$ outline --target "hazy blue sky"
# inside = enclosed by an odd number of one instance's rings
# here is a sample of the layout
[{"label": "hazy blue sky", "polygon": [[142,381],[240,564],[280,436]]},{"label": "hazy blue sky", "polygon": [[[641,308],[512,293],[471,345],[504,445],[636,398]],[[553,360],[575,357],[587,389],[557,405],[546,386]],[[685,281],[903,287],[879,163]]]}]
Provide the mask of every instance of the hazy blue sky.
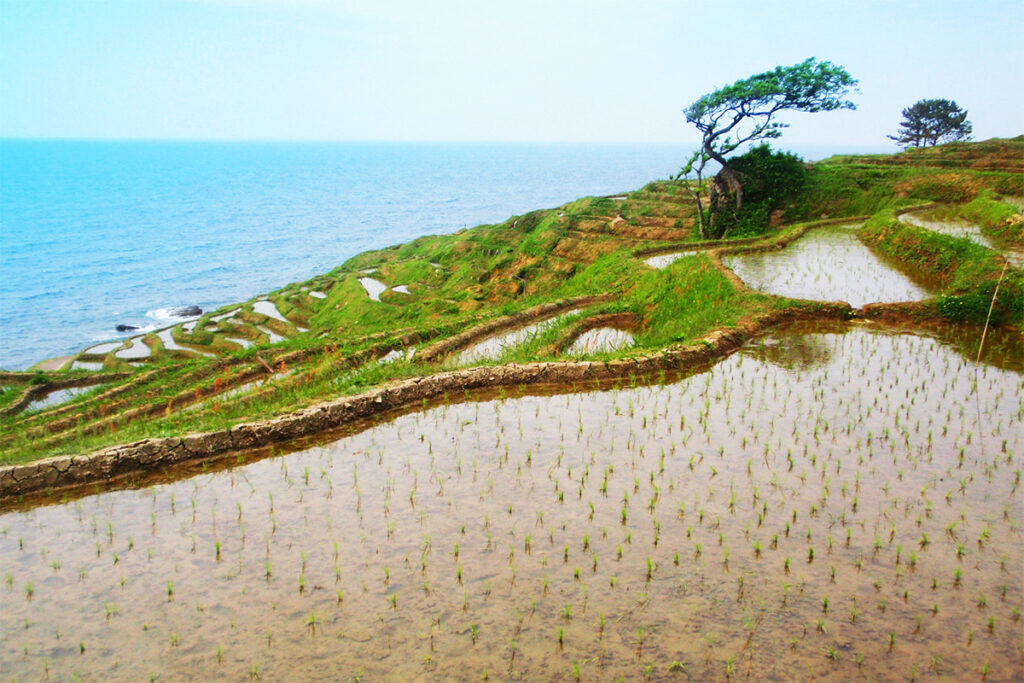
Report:
[{"label": "hazy blue sky", "polygon": [[968,110],[977,139],[1024,134],[1024,1],[769,1],[680,0],[615,2],[598,0],[368,0],[362,3],[321,0],[0,0],[0,137],[609,141],[692,142],[695,138],[680,110],[704,93],[749,75],[813,56],[842,65],[860,82],[859,111],[795,116],[781,143],[879,145],[896,129],[902,108],[924,97],[950,97]]}]

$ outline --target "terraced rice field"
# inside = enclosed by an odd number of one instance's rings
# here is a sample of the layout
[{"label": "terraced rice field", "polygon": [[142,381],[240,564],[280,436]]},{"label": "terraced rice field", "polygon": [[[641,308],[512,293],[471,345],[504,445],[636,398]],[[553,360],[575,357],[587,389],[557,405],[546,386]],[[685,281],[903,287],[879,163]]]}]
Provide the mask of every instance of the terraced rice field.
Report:
[{"label": "terraced rice field", "polygon": [[694,376],[643,386],[602,387],[566,394],[473,396],[406,414],[317,447],[134,490],[114,491],[0,514],[2,674],[19,679],[244,678],[385,678],[660,679],[921,678],[1012,680],[1023,676],[1020,614],[1024,601],[1020,481],[1024,379],[1019,370],[987,364],[978,369],[953,348],[930,338],[861,328],[780,331]]},{"label": "terraced rice field", "polygon": [[845,301],[855,308],[870,303],[918,301],[932,296],[924,284],[915,282],[887,265],[856,238],[857,225],[818,227],[781,251],[751,253],[724,257],[722,262],[732,270],[751,288],[766,293],[793,298],[829,301]]}]

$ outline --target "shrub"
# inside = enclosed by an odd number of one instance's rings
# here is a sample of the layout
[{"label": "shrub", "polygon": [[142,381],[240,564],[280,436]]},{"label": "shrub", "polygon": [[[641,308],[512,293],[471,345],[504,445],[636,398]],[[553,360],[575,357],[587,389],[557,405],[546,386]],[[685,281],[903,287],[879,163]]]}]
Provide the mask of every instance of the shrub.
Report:
[{"label": "shrub", "polygon": [[802,160],[796,155],[785,152],[773,152],[768,144],[763,144],[753,148],[745,154],[730,161],[730,165],[739,175],[743,189],[743,205],[738,215],[731,206],[719,213],[717,218],[723,228],[728,228],[733,236],[764,234],[770,230],[769,219],[774,211],[784,209],[786,205],[801,194],[807,186],[807,170]]}]

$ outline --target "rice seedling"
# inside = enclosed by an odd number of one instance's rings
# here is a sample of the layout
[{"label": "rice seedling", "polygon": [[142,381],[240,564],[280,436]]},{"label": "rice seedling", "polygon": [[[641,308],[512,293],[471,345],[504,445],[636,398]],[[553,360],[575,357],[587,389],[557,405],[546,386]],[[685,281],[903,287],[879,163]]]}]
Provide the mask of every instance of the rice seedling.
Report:
[{"label": "rice seedling", "polygon": [[[150,532],[150,494],[137,494],[141,523],[131,521],[125,500],[95,508],[97,534],[91,537],[88,501],[80,522],[86,553],[59,551],[63,565],[90,570],[80,585],[112,604],[118,577],[91,571],[118,552],[121,566],[133,572],[132,590],[161,589],[157,567],[174,567],[174,599],[181,604],[205,603],[202,617],[227,644],[252,636],[248,617],[229,627],[220,591],[255,578],[277,609],[231,606],[273,632],[275,660],[287,662],[308,632],[294,627],[314,609],[331,629],[324,602],[334,602],[348,632],[372,639],[357,645],[341,638],[334,647],[370,677],[383,675],[368,652],[402,676],[466,677],[446,651],[450,630],[434,624],[434,616],[463,610],[464,622],[511,634],[516,646],[477,649],[475,670],[502,671],[511,678],[538,667],[539,644],[560,628],[568,662],[599,661],[602,677],[639,676],[651,657],[662,668],[679,655],[662,651],[668,629],[714,631],[746,644],[775,577],[790,582],[775,594],[783,605],[732,664],[734,679],[749,665],[767,677],[783,678],[783,660],[839,645],[825,641],[787,657],[769,656],[816,635],[818,623],[864,653],[903,617],[931,614],[916,636],[905,638],[890,658],[825,657],[840,677],[884,677],[891,662],[923,649],[918,639],[944,632],[976,608],[997,621],[1020,605],[1011,580],[1020,565],[1007,544],[1014,514],[1011,477],[986,479],[987,457],[972,480],[963,475],[977,456],[980,430],[967,447],[954,409],[947,438],[939,435],[945,411],[933,409],[948,379],[937,379],[934,399],[902,377],[920,351],[903,351],[883,384],[874,382],[885,356],[874,349],[881,337],[858,333],[839,340],[859,353],[859,363],[828,363],[795,372],[754,359],[746,351],[678,385],[620,387],[580,395],[520,396],[509,390],[504,402],[461,403],[461,391],[449,403],[376,424],[329,445],[205,475],[219,486],[172,484],[168,490],[195,501],[195,521],[158,505],[150,555],[124,552],[124,538]],[[221,547],[222,569],[202,595],[191,565],[191,540]],[[36,547],[64,548],[53,534],[7,518],[12,556],[22,535],[26,554]],[[974,640],[972,657],[996,661],[1012,630],[993,622],[993,630]],[[687,674],[695,679],[720,678],[724,659],[737,653],[714,647],[703,661],[687,661]],[[14,571],[18,582],[53,580],[52,556]],[[929,652],[966,671],[962,648],[931,641]],[[957,570],[956,543],[965,545],[959,593],[931,579]],[[872,606],[894,595],[904,598],[886,609],[857,614],[878,583]],[[939,482],[948,466],[954,483],[953,505],[946,509]],[[224,676],[244,677],[247,663],[224,656]],[[829,561],[795,565],[785,559],[810,550]],[[305,591],[277,578],[288,565],[304,579]],[[136,616],[125,609],[108,628],[137,628]],[[1008,585],[1003,602],[978,608],[976,595],[1002,595],[1000,583]],[[835,610],[851,610],[845,625],[824,623]],[[94,671],[104,670],[94,647],[82,660]],[[320,592],[334,567],[335,599]],[[738,610],[721,610],[721,597],[739,598]],[[69,508],[64,534],[74,537],[75,513]],[[637,628],[641,626],[645,658],[636,660]],[[392,608],[364,609],[379,594]],[[398,656],[421,646],[431,659]],[[955,454],[965,447],[964,470],[958,474]],[[113,519],[115,546],[110,548],[107,519]],[[100,564],[92,561],[97,537],[102,547]],[[758,561],[777,550],[783,562]],[[656,515],[666,500],[675,515]],[[615,551],[615,562],[600,562],[600,554]],[[40,591],[34,603],[51,600],[50,591]],[[397,505],[412,490],[414,506]],[[522,515],[524,501],[532,501],[534,514]],[[420,591],[403,590],[414,575]],[[953,521],[956,540],[942,532]],[[1020,450],[1014,434],[1006,450]],[[432,544],[449,551],[433,557]],[[603,653],[583,648],[600,642]],[[251,540],[242,541],[242,520]],[[731,556],[730,547],[751,549]],[[396,588],[404,595],[399,613]]]}]

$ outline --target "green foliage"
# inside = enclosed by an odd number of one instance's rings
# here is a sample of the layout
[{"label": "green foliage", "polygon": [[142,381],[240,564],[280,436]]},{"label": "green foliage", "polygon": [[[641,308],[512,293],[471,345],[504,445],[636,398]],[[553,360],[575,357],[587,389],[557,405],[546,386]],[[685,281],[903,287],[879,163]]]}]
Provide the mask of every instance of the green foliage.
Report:
[{"label": "green foliage", "polygon": [[993,189],[998,193],[1004,195],[1010,195],[1019,196],[1024,193],[1024,179],[1018,174],[1003,174],[993,185]]},{"label": "green foliage", "polygon": [[902,110],[903,120],[897,135],[888,137],[904,147],[915,147],[934,146],[941,142],[968,140],[972,132],[972,124],[966,120],[967,111],[960,108],[955,101],[943,99],[924,99]]},{"label": "green foliage", "polygon": [[[819,62],[812,57],[799,64],[787,67],[781,67],[743,79],[701,97],[684,110],[688,122],[694,124],[704,135],[704,147],[709,153],[728,154],[749,141],[779,137],[785,125],[771,120],[774,114],[786,110],[812,113],[843,108],[854,109],[855,105],[844,97],[857,83],[843,67],[833,65],[827,61]],[[741,133],[739,126],[749,122],[751,128]]]},{"label": "green foliage", "polygon": [[17,399],[21,394],[21,390],[16,387],[8,387],[0,386],[0,407],[3,407]]},{"label": "green foliage", "polygon": [[[742,208],[737,179],[731,171],[731,163],[725,158],[745,143],[779,137],[785,125],[772,118],[781,111],[798,111],[811,113],[839,109],[854,109],[855,105],[844,97],[858,84],[843,67],[821,62],[812,57],[799,64],[782,67],[746,78],[701,97],[684,110],[687,121],[695,126],[702,135],[701,146],[692,155],[676,178],[683,178],[695,173],[698,181],[695,199],[700,207],[700,186],[706,164],[712,159],[722,165],[720,176],[735,194],[737,212]],[[702,209],[698,209],[699,229],[703,237],[718,238],[724,236],[726,228],[718,225],[714,217],[705,222]]]},{"label": "green foliage", "polygon": [[738,175],[743,189],[744,201],[739,213],[732,207],[724,209],[717,218],[723,230],[729,230],[731,235],[737,237],[763,234],[769,232],[769,219],[773,212],[784,208],[803,193],[807,185],[807,171],[803,162],[798,156],[785,152],[772,152],[768,144],[762,144],[752,149],[745,154],[730,160],[730,165]]},{"label": "green foliage", "polygon": [[[992,281],[982,283],[971,291],[961,294],[941,296],[936,302],[936,306],[941,315],[952,322],[983,325],[986,321],[993,296],[995,292],[996,283]],[[1008,313],[1006,304],[1009,297],[1007,293],[1000,291],[999,306],[993,309],[992,324],[1001,324],[1005,322],[1012,322]]]},{"label": "green foliage", "polygon": [[35,386],[49,383],[49,378],[41,371],[36,371],[33,375],[29,381],[29,384]]}]

